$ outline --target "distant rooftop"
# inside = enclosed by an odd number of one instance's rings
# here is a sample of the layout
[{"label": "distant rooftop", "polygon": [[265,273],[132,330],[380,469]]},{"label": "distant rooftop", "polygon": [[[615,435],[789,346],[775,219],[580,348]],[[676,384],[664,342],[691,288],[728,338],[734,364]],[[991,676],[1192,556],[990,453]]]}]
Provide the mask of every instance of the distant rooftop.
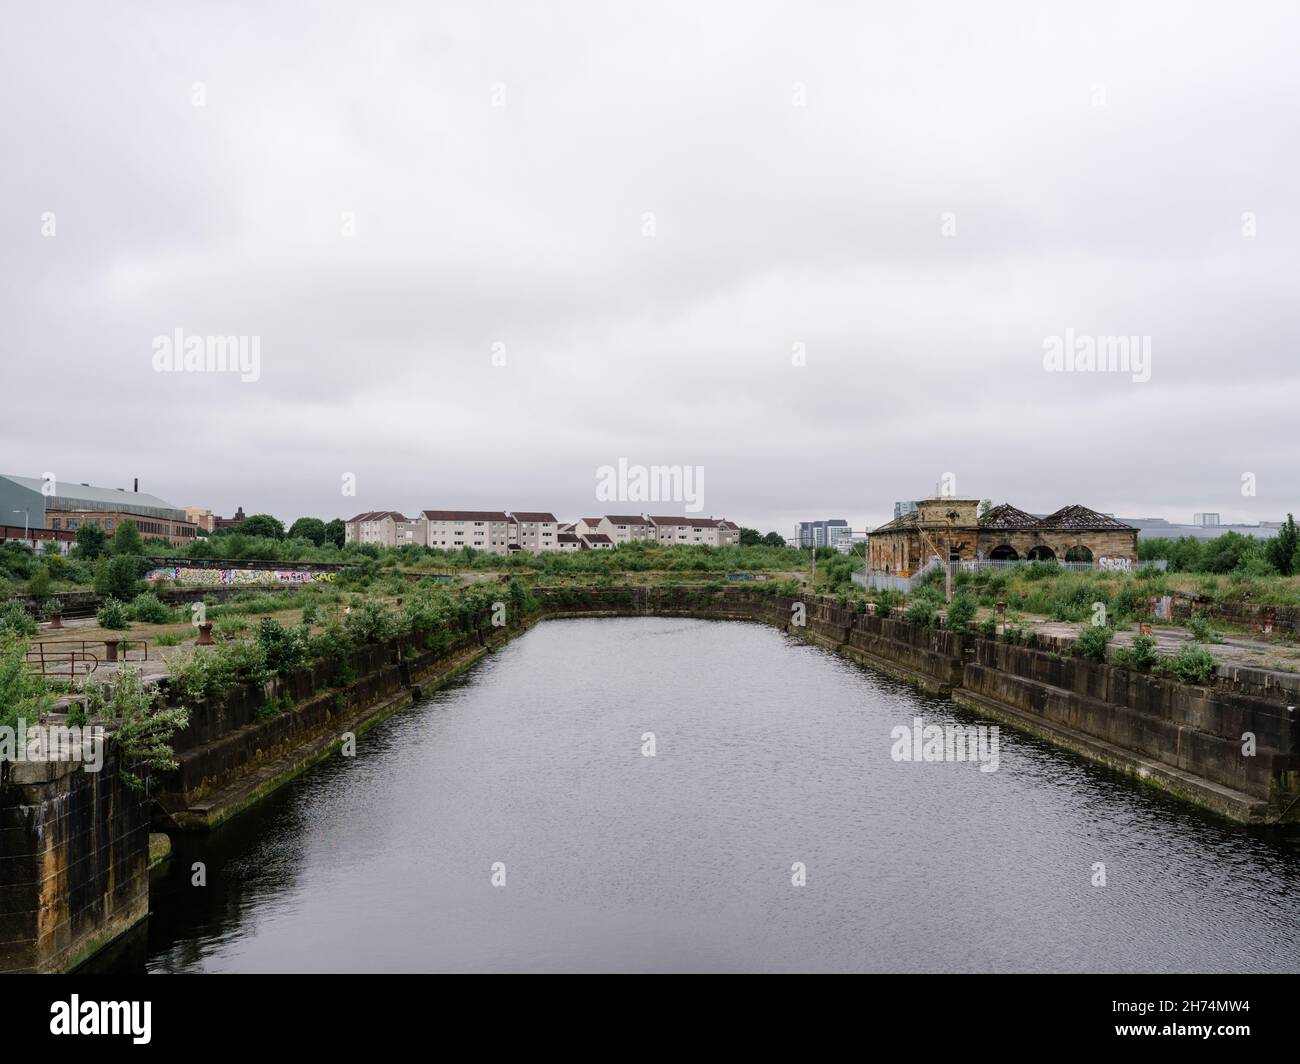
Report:
[{"label": "distant rooftop", "polygon": [[[143,515],[181,521],[187,520],[184,509],[151,494],[130,491],[122,488],[106,488],[55,479],[55,494],[45,497],[45,509],[50,510],[81,510],[107,512],[136,512]],[[43,494],[44,481],[37,478],[0,474],[0,480],[6,480],[21,488]]]}]

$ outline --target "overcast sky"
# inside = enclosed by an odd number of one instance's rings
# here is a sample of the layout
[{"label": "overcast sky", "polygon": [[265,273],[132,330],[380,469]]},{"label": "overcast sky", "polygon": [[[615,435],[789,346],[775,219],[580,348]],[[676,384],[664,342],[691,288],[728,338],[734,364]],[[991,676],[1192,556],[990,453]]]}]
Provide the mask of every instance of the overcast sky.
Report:
[{"label": "overcast sky", "polygon": [[[618,463],[704,467],[704,512],[787,534],[798,518],[837,517],[875,525],[952,473],[958,494],[1045,512],[1074,501],[1123,515],[1271,519],[1299,507],[1297,446],[1299,19],[1295,3],[490,3],[8,4],[0,34],[0,355],[3,366],[0,472],[142,488],[180,505],[329,517],[371,509],[552,509],[563,519],[619,510],[682,513],[682,503],[597,503],[596,467]],[[256,336],[261,376],[154,371],[155,337]],[[1068,330],[1082,337],[1133,336],[1150,345],[1149,381],[1121,372],[1048,372],[1044,351]]]}]

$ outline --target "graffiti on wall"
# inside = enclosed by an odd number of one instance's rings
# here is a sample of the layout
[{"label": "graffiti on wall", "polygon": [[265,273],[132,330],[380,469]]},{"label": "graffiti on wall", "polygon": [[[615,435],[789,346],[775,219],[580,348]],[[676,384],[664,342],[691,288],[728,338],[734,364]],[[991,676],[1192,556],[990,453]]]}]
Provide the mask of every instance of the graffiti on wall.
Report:
[{"label": "graffiti on wall", "polygon": [[205,568],[176,566],[153,568],[145,578],[151,583],[165,578],[181,586],[213,586],[296,585],[308,585],[334,582],[337,573],[332,572],[316,572],[297,570],[271,570],[228,568]]},{"label": "graffiti on wall", "polygon": [[1118,557],[1114,558],[1102,557],[1098,559],[1098,567],[1103,570],[1129,572],[1133,570],[1133,563],[1131,559],[1126,557]]}]

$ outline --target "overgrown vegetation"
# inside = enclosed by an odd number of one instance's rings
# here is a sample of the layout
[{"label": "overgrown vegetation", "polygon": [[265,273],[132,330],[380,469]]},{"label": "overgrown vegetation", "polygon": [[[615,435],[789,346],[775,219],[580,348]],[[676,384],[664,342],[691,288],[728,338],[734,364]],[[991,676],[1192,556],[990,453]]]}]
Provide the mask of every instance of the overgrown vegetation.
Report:
[{"label": "overgrown vegetation", "polygon": [[162,692],[156,687],[146,685],[139,669],[120,667],[104,684],[96,678],[83,684],[81,690],[86,699],[86,717],[116,722],[115,738],[125,755],[121,776],[127,785],[138,790],[145,785],[140,770],[165,771],[175,769],[177,765],[170,742],[175,732],[189,724],[189,710],[183,706],[161,707]]},{"label": "overgrown vegetation", "polygon": [[1119,666],[1132,669],[1151,669],[1157,662],[1156,641],[1153,637],[1139,634],[1133,638],[1129,646],[1117,647],[1112,654],[1112,662]]},{"label": "overgrown vegetation", "polygon": [[1156,671],[1163,675],[1170,676],[1186,684],[1206,685],[1212,683],[1217,671],[1217,662],[1213,655],[1201,646],[1193,644],[1187,644],[1180,649],[1177,654],[1160,660],[1156,667]]},{"label": "overgrown vegetation", "polygon": [[32,674],[24,661],[28,645],[25,638],[13,631],[0,628],[0,726],[16,729],[20,719],[34,725],[46,714],[53,702],[53,696],[42,679]]},{"label": "overgrown vegetation", "polygon": [[1114,637],[1114,630],[1107,626],[1090,624],[1083,627],[1072,646],[1075,654],[1089,660],[1105,662],[1107,657],[1107,646]]},{"label": "overgrown vegetation", "polygon": [[130,614],[127,606],[116,598],[108,597],[96,613],[96,622],[103,628],[116,631],[130,629]]}]

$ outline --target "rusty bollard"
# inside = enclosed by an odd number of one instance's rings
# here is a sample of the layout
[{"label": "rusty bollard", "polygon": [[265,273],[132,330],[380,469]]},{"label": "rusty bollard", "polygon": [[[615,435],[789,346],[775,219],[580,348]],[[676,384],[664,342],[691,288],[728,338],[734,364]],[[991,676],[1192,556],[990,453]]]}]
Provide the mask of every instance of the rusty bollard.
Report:
[{"label": "rusty bollard", "polygon": [[212,622],[203,622],[198,625],[199,636],[196,642],[196,646],[211,646],[216,644],[212,636]]},{"label": "rusty bollard", "polygon": [[55,630],[63,628],[62,617],[61,611],[56,610],[51,612],[49,616],[50,628]]},{"label": "rusty bollard", "polygon": [[105,640],[106,652],[106,661],[115,663],[118,659],[118,648],[121,640]]}]

